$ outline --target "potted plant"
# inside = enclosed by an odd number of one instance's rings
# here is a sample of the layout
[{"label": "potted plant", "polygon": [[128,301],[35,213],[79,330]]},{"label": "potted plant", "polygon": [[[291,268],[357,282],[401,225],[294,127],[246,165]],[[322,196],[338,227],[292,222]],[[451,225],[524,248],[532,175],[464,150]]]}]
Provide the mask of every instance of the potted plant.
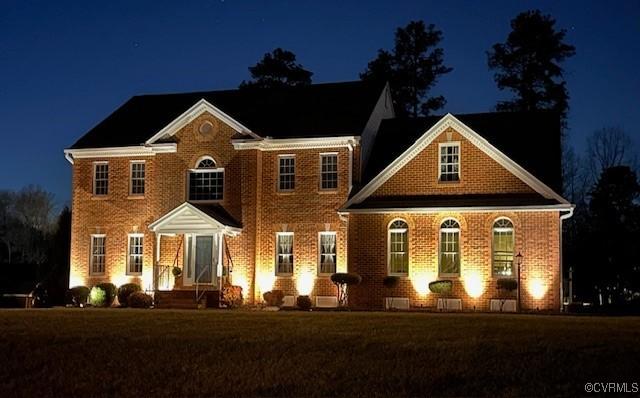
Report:
[{"label": "potted plant", "polygon": [[[451,280],[438,280],[429,283],[429,290],[434,293],[441,295],[445,297],[451,293],[453,284]],[[447,305],[447,300],[442,300],[443,306],[442,306],[446,311]]]},{"label": "potted plant", "polygon": [[[383,284],[386,288],[390,290],[398,286],[400,279],[398,276],[386,276],[383,280]],[[389,309],[394,309],[393,306],[393,299],[394,301],[393,292],[392,294],[391,292],[392,296],[388,298],[390,299],[389,305]]]}]

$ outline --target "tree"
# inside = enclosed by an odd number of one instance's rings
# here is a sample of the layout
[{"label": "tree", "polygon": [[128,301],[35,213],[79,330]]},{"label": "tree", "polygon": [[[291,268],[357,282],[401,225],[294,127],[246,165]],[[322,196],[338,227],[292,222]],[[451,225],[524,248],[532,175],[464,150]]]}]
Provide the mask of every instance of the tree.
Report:
[{"label": "tree", "polygon": [[296,54],[281,48],[276,48],[270,53],[266,53],[260,61],[255,65],[248,68],[253,79],[249,81],[244,81],[240,84],[240,88],[262,88],[283,87],[302,86],[311,84],[311,78],[313,73],[307,70],[300,64],[296,62]]},{"label": "tree", "polygon": [[640,195],[640,186],[635,172],[629,166],[614,166],[604,170],[591,193],[591,199],[589,205],[589,214],[590,238],[583,248],[588,254],[589,259],[584,273],[598,293],[604,297],[605,303],[622,301],[634,292],[640,292],[638,281],[640,273],[640,249],[637,243],[640,239],[640,206],[638,202]]},{"label": "tree", "polygon": [[564,121],[567,113],[569,96],[564,79],[564,71],[560,64],[575,53],[575,47],[564,42],[566,33],[564,29],[556,30],[556,20],[549,15],[544,15],[538,10],[522,12],[511,21],[511,30],[505,43],[494,44],[488,55],[488,64],[490,69],[495,71],[494,78],[500,90],[511,90],[516,96],[511,100],[498,102],[496,110],[517,111],[554,110],[560,113]]},{"label": "tree", "polygon": [[432,111],[440,109],[447,103],[443,96],[428,97],[428,93],[434,86],[441,75],[451,72],[452,68],[444,66],[443,61],[444,50],[437,45],[442,41],[443,33],[432,24],[425,26],[424,21],[411,21],[406,27],[397,29],[395,35],[395,44],[392,52],[380,49],[376,58],[369,62],[366,70],[360,74],[360,79],[385,82],[389,82],[394,95],[394,103],[397,113],[415,117],[420,114],[427,115]]},{"label": "tree", "polygon": [[623,130],[617,127],[607,127],[595,131],[587,138],[587,153],[591,175],[595,179],[606,169],[622,165],[628,165],[634,169],[637,165],[637,158],[633,146],[633,142],[629,135]]}]

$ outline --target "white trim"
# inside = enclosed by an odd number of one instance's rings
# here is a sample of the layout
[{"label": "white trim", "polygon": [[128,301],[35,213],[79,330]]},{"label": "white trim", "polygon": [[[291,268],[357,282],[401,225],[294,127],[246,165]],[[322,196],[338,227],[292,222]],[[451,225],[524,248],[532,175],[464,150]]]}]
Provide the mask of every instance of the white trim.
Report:
[{"label": "white trim", "polygon": [[144,265],[142,264],[141,272],[131,272],[130,270],[131,262],[130,264],[131,254],[131,238],[142,238],[142,243],[143,253],[139,255],[143,260],[144,264],[144,234],[142,233],[127,233],[127,254],[126,267],[125,274],[129,276],[141,276],[143,271]]},{"label": "white trim", "polygon": [[[277,166],[276,164],[277,169],[276,190],[278,192],[287,193],[291,193],[295,191],[296,185],[296,154],[281,154],[277,156]],[[281,189],[281,159],[293,159],[293,178],[292,182],[294,187],[290,189]]]},{"label": "white trim", "polygon": [[361,190],[345,203],[344,208],[356,203],[360,203],[368,197],[397,172],[426,148],[436,138],[447,129],[452,128],[493,159],[544,197],[550,199],[554,199],[565,205],[570,205],[568,201],[512,160],[477,133],[449,113],[443,117],[433,126],[428,130],[412,145],[375,177],[364,186]]},{"label": "white trim", "polygon": [[[319,155],[319,176],[318,187],[319,191],[326,192],[335,192],[339,190],[340,171],[339,170],[339,152],[320,152]],[[336,160],[336,188],[323,188],[322,185],[323,172],[322,167],[323,166],[322,162],[324,157],[335,156]]]},{"label": "white trim", "polygon": [[[438,182],[449,183],[456,183],[460,182],[461,178],[461,145],[460,141],[447,141],[449,142],[438,143]],[[459,179],[455,180],[442,180],[442,147],[458,147],[458,164],[457,162],[458,169],[457,174]]]},{"label": "white trim", "polygon": [[[295,260],[294,249],[295,237],[294,232],[290,231],[286,231],[284,232],[276,232],[275,251],[275,276],[284,277],[289,277],[293,276],[295,269]],[[292,240],[291,251],[292,260],[291,264],[292,268],[292,273],[284,273],[278,272],[279,258],[279,239],[278,241],[279,236],[293,236]]]},{"label": "white trim", "polygon": [[338,248],[337,231],[318,231],[318,245],[317,268],[316,272],[318,276],[329,276],[334,273],[321,273],[322,257],[322,249],[321,245],[322,243],[321,239],[322,235],[333,235],[335,240],[334,249],[334,258],[335,272],[337,272],[338,266],[337,256],[338,254]]},{"label": "white trim", "polygon": [[[462,252],[461,248],[462,244],[461,239],[461,231],[460,222],[456,218],[448,217],[441,220],[440,225],[438,232],[438,243],[437,241],[438,249],[438,277],[449,278],[455,278],[461,276],[462,266]],[[442,246],[442,232],[449,233],[457,233],[457,249],[456,253],[458,260],[458,273],[445,273],[441,272]],[[445,222],[450,220],[454,221],[459,227],[447,227],[443,228],[442,226]],[[446,253],[452,253],[451,251]]]},{"label": "white trim", "polygon": [[[110,178],[109,161],[93,161],[92,164],[92,196],[104,197],[108,196],[109,192]],[[106,180],[107,184],[106,189],[106,193],[102,193],[98,194],[96,188],[96,180],[97,166],[101,166],[106,164],[107,168],[106,172],[107,176]]]},{"label": "white trim", "polygon": [[566,211],[573,210],[574,205],[557,204],[559,205],[544,205],[522,206],[498,206],[458,207],[427,207],[405,208],[388,208],[366,209],[339,209],[339,214],[359,213],[370,214],[406,213],[429,213],[452,212],[474,212],[497,211],[526,212],[551,211]]},{"label": "white trim", "polygon": [[173,135],[203,113],[208,112],[226,124],[239,133],[243,134],[247,134],[255,138],[259,138],[259,136],[254,133],[249,129],[225,113],[221,110],[202,98],[191,107],[146,141],[145,144],[152,144],[161,138]]},{"label": "white trim", "polygon": [[[187,170],[186,192],[186,196],[187,200],[192,202],[199,203],[219,203],[224,200],[225,180],[225,169],[221,167],[215,168],[196,168]],[[222,173],[222,183],[223,181],[222,190],[222,197],[218,199],[214,199],[198,200],[190,198],[190,173]],[[208,156],[202,158],[208,158]],[[215,162],[216,161],[212,159]]]},{"label": "white trim", "polygon": [[360,138],[356,136],[338,136],[334,137],[295,138],[281,139],[267,138],[256,140],[235,139],[231,141],[235,150],[244,150],[255,149],[263,151],[290,150],[313,149],[336,148],[343,147],[356,146],[359,144]]},{"label": "white trim", "polygon": [[197,214],[212,226],[211,230],[199,230],[194,233],[203,234],[221,232],[225,233],[225,234],[234,236],[239,234],[243,230],[240,228],[226,226],[197,208],[188,202],[183,203],[149,225],[148,229],[156,233],[161,232],[164,234],[173,233],[190,233],[190,231],[179,230],[165,230],[160,227],[166,223],[186,208]]},{"label": "white trim", "polygon": [[[410,241],[408,232],[409,230],[409,224],[405,219],[401,218],[394,218],[388,223],[387,228],[387,276],[407,277],[409,274],[409,257]],[[406,233],[406,245],[405,252],[407,259],[407,273],[391,272],[391,233]],[[391,228],[391,225],[397,221],[401,221],[407,225],[407,228]]]},{"label": "white trim", "polygon": [[[129,196],[144,197],[146,193],[147,184],[146,183],[147,178],[146,171],[146,160],[131,160],[129,163]],[[143,193],[133,193],[133,164],[141,164],[145,165],[144,170],[143,189]]]},{"label": "white trim", "polygon": [[74,159],[87,158],[104,158],[119,157],[142,156],[154,156],[159,153],[173,153],[177,151],[177,144],[173,143],[158,143],[160,144],[133,146],[116,147],[94,148],[70,149],[64,149],[65,158],[72,164],[73,164]]},{"label": "white trim", "polygon": [[[502,278],[513,278],[515,274],[514,270],[515,248],[515,225],[511,219],[507,217],[503,216],[499,216],[493,220],[491,231],[491,277],[499,279]],[[495,232],[505,232],[503,233],[511,232],[512,248],[512,254],[511,275],[499,275],[495,273]],[[495,224],[500,220],[506,220],[510,222],[512,226],[510,227],[495,227]]]},{"label": "white trim", "polygon": [[[89,257],[90,261],[89,266],[89,276],[101,276],[105,275],[106,269],[106,234],[102,233],[103,234],[90,234],[90,250]],[[103,260],[104,258],[103,268],[104,268],[102,272],[93,272],[94,248],[94,238],[103,238]]]},{"label": "white trim", "polygon": [[194,169],[198,169],[198,165],[204,160],[211,160],[217,168],[217,163],[213,157],[209,155],[203,155],[196,160],[194,167]]}]

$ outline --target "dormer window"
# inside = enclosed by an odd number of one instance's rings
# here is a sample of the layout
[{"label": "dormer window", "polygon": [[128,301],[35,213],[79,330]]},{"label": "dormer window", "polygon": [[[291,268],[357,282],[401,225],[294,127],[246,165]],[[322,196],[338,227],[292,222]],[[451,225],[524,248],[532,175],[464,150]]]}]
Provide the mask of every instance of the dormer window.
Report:
[{"label": "dormer window", "polygon": [[217,201],[223,199],[224,179],[224,168],[218,168],[213,158],[206,156],[199,159],[196,163],[196,168],[189,171],[188,186],[188,200],[193,201]]},{"label": "dormer window", "polygon": [[439,161],[439,180],[444,182],[459,181],[460,177],[459,175],[460,165],[460,145],[457,141],[450,143],[443,143],[439,145],[440,154]]}]

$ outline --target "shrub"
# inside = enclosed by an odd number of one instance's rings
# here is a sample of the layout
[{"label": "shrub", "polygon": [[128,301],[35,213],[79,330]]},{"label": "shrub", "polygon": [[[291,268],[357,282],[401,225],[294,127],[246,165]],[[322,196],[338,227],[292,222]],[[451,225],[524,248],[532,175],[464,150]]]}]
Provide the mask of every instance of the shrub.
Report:
[{"label": "shrub", "polygon": [[142,291],[141,287],[137,284],[133,283],[126,283],[119,287],[117,294],[118,301],[122,307],[126,307],[128,304],[128,298],[132,293]]},{"label": "shrub", "polygon": [[434,293],[441,294],[447,294],[451,292],[453,283],[449,280],[437,280],[439,281],[434,281],[430,283],[429,284],[429,290]]},{"label": "shrub", "polygon": [[243,302],[242,287],[234,285],[226,285],[222,291],[222,303],[226,305],[229,308],[235,308],[241,306]]},{"label": "shrub", "polygon": [[153,304],[153,298],[149,295],[141,291],[135,291],[129,295],[127,300],[129,307],[134,308],[150,308]]},{"label": "shrub", "polygon": [[310,310],[312,306],[312,302],[309,296],[307,295],[302,295],[297,297],[296,302],[298,308],[304,311],[308,311]]},{"label": "shrub", "polygon": [[398,276],[386,276],[383,280],[383,285],[388,288],[393,288],[397,286],[398,286],[400,279]]},{"label": "shrub", "polygon": [[107,294],[104,289],[95,285],[91,290],[89,296],[89,304],[96,307],[105,307],[107,302]]},{"label": "shrub", "polygon": [[518,285],[517,280],[513,279],[498,279],[497,284],[497,288],[498,290],[502,290],[508,292],[512,292],[516,290]]},{"label": "shrub", "polygon": [[105,304],[104,306],[108,307],[112,305],[114,301],[117,294],[118,289],[117,288],[113,283],[109,283],[105,282],[106,283],[100,283],[95,286],[105,291]]},{"label": "shrub", "polygon": [[361,276],[355,273],[336,273],[331,276],[331,280],[336,286],[338,290],[338,300],[339,306],[343,307],[348,305],[348,286],[355,285],[359,284],[362,280]]},{"label": "shrub", "polygon": [[276,306],[280,307],[283,303],[284,293],[282,290],[271,290],[273,291],[265,292],[263,295],[264,300],[268,306]]},{"label": "shrub", "polygon": [[87,304],[87,301],[90,293],[90,289],[85,286],[75,286],[67,291],[68,302],[72,304],[77,307],[83,306]]}]

